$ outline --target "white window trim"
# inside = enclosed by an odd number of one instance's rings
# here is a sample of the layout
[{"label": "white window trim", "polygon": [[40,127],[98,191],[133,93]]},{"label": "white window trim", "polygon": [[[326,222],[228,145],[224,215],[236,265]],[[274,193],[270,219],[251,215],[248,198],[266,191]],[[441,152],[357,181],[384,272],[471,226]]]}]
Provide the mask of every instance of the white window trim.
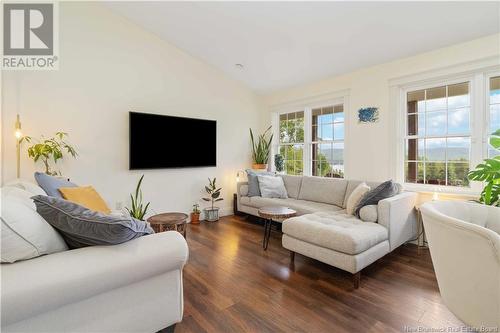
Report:
[{"label": "white window trim", "polygon": [[483,96],[484,98],[484,105],[486,109],[484,117],[485,130],[483,134],[483,154],[487,159],[488,155],[488,148],[490,132],[490,121],[491,123],[490,114],[490,88],[491,90],[490,83],[490,79],[493,77],[500,77],[500,70],[491,70],[493,71],[488,71],[484,73],[484,82],[485,92]]},{"label": "white window trim", "polygon": [[303,173],[304,176],[312,176],[312,109],[334,105],[343,104],[344,114],[344,178],[348,179],[348,171],[346,155],[346,147],[348,147],[349,119],[349,90],[343,90],[310,97],[271,106],[271,123],[273,130],[273,138],[271,158],[271,170],[275,171],[274,160],[274,156],[279,150],[279,117],[283,114],[304,111],[304,132]]},{"label": "white window trim", "polygon": [[495,57],[444,68],[395,79],[389,81],[390,87],[390,97],[393,122],[392,140],[395,144],[391,159],[392,168],[391,172],[395,180],[403,185],[405,190],[423,192],[438,192],[454,194],[469,194],[476,195],[480,193],[482,188],[482,182],[471,182],[470,187],[441,186],[437,185],[404,183],[404,140],[406,128],[406,102],[406,93],[410,91],[468,81],[470,82],[471,113],[471,148],[470,165],[472,169],[486,157],[487,149],[486,144],[488,135],[489,113],[489,101],[486,105],[489,88],[489,78],[498,74],[500,70],[499,59]]}]

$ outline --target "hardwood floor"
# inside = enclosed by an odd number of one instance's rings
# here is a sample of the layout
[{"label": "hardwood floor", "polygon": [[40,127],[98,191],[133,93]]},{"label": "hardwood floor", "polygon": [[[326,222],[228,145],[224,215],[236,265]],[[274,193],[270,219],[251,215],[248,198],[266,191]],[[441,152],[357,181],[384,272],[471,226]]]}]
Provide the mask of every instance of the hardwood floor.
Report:
[{"label": "hardwood floor", "polygon": [[405,332],[405,326],[417,329],[421,327],[461,327],[461,322],[453,316],[441,301],[429,253],[425,250],[418,256],[415,245],[405,245],[363,270],[359,289],[354,290],[350,274],[299,254],[295,254],[295,266],[291,269],[289,251],[281,247],[281,233],[273,230],[267,251],[262,250],[263,227],[246,221],[243,217],[224,217],[218,222],[189,225],[187,235],[190,252],[189,261],[184,270],[184,320],[176,326],[175,332]]}]

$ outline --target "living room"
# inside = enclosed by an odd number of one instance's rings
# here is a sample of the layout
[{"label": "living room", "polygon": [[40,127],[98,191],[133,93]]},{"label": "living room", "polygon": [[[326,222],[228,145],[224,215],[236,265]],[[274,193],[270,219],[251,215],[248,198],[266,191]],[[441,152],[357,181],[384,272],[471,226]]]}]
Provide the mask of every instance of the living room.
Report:
[{"label": "living room", "polygon": [[1,329],[6,332],[198,332],[249,331],[352,332],[485,330],[498,333],[500,313],[500,2],[172,2],[160,1],[46,2],[2,2],[4,22],[1,81],[2,307]]}]

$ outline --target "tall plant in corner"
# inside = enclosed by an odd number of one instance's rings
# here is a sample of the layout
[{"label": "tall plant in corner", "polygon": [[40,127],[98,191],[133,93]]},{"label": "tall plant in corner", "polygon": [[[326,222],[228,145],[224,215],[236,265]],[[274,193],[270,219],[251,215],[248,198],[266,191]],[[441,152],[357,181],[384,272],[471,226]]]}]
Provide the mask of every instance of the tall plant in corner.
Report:
[{"label": "tall plant in corner", "polygon": [[[500,155],[484,160],[484,162],[476,166],[476,169],[469,172],[468,177],[470,180],[486,182],[478,201],[486,205],[496,206],[500,206]],[[500,128],[491,135],[489,142],[491,146],[500,152]]]},{"label": "tall plant in corner", "polygon": [[148,202],[145,206],[143,203],[143,197],[142,193],[141,186],[144,176],[145,175],[142,175],[137,185],[134,195],[130,194],[131,202],[131,206],[130,208],[126,207],[126,209],[131,217],[141,220],[144,220],[144,217],[147,213],[150,202]]},{"label": "tall plant in corner", "polygon": [[45,173],[49,175],[56,176],[62,174],[57,170],[53,170],[50,165],[50,161],[53,161],[55,165],[59,159],[63,159],[65,152],[75,158],[78,154],[73,146],[64,139],[67,138],[68,134],[64,132],[56,132],[54,136],[49,138],[46,138],[42,136],[38,139],[29,136],[25,136],[20,139],[20,143],[24,141],[33,144],[28,147],[28,156],[33,159],[35,163],[39,160],[43,162],[45,169]]},{"label": "tall plant in corner", "polygon": [[257,137],[257,140],[255,140],[253,132],[250,127],[250,135],[252,147],[252,151],[253,167],[255,169],[267,169],[267,165],[269,158],[273,136],[270,131],[272,130],[270,125],[264,132]]}]

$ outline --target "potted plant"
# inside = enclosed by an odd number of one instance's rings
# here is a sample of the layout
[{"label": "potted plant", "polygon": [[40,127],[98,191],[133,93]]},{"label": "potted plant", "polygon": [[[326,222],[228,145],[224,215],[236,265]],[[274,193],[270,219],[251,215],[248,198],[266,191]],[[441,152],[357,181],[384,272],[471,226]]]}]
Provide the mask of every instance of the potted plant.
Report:
[{"label": "potted plant", "polygon": [[206,220],[210,222],[214,222],[219,220],[219,208],[214,206],[214,203],[223,200],[220,196],[221,188],[217,188],[216,183],[216,177],[212,181],[209,177],[209,185],[205,186],[205,190],[209,197],[201,198],[207,202],[211,202],[211,208],[204,208],[204,216]]},{"label": "potted plant", "polygon": [[284,169],[284,160],[282,155],[281,154],[277,154],[274,156],[274,160],[275,168],[277,173],[283,173]]},{"label": "potted plant", "polygon": [[52,176],[56,176],[61,175],[60,171],[51,169],[49,161],[53,160],[55,165],[58,160],[63,158],[65,151],[74,158],[78,155],[74,147],[63,139],[69,135],[64,132],[56,132],[55,136],[48,138],[40,137],[38,140],[29,136],[25,136],[19,140],[20,142],[25,141],[29,143],[33,143],[28,149],[28,156],[36,162],[40,160],[43,162],[45,169],[45,173]]},{"label": "potted plant", "polygon": [[[475,170],[470,171],[468,174],[468,179],[476,181],[481,181],[486,183],[480,195],[479,202],[486,205],[496,206],[500,206],[500,155],[484,160],[482,164],[477,165]],[[500,150],[500,129],[498,129],[490,136],[490,144],[494,149]]]},{"label": "potted plant", "polygon": [[252,129],[250,129],[250,135],[252,147],[252,158],[253,162],[252,169],[267,169],[267,165],[269,157],[273,135],[270,133],[271,127],[270,125],[263,133],[258,136],[257,141],[255,141]]},{"label": "potted plant", "polygon": [[150,202],[148,202],[145,206],[142,201],[143,199],[142,193],[141,186],[144,176],[145,175],[142,175],[138,182],[134,195],[130,194],[131,202],[131,207],[129,208],[127,207],[125,208],[128,212],[131,217],[141,220],[144,220],[144,217],[147,213]]},{"label": "potted plant", "polygon": [[192,224],[198,224],[200,223],[199,219],[200,215],[199,205],[194,203],[192,212],[190,214],[190,220]]}]

